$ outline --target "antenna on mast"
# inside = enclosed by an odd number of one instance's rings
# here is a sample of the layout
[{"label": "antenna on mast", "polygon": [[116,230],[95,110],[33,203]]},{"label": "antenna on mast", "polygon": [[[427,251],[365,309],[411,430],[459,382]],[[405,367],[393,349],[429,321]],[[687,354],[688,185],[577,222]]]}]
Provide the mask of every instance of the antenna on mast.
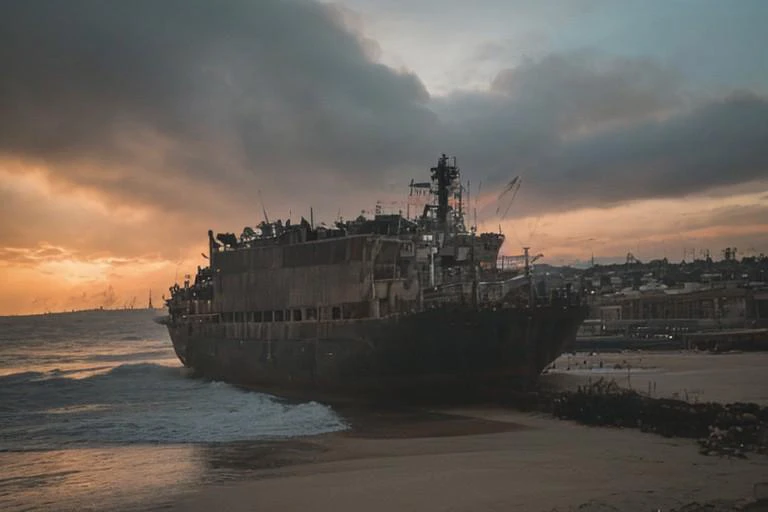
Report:
[{"label": "antenna on mast", "polygon": [[478,228],[477,213],[477,208],[482,188],[482,180],[480,180],[478,185],[478,189],[477,193],[475,197],[474,218],[475,229],[477,230]]},{"label": "antenna on mast", "polygon": [[270,223],[265,205],[263,199],[262,194],[260,188],[258,191],[259,200],[262,206],[263,213],[264,219],[267,224],[271,224]]},{"label": "antenna on mast", "polygon": [[[466,187],[467,193],[467,198],[466,202],[467,206],[471,209],[472,205],[471,200],[471,184],[470,180],[467,180],[467,189]],[[470,231],[472,231],[474,226],[470,226]]]}]

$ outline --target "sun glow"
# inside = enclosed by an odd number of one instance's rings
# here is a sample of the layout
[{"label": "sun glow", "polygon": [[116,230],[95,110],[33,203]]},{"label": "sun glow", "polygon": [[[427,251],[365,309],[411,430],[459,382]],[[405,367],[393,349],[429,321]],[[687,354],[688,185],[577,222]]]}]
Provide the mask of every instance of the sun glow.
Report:
[{"label": "sun glow", "polygon": [[72,283],[83,283],[107,280],[109,272],[112,267],[108,262],[102,261],[82,261],[71,259],[63,259],[65,260],[48,261],[41,263],[37,268],[41,273],[59,277]]},{"label": "sun glow", "polygon": [[629,252],[647,259],[666,257],[677,258],[684,247],[706,247],[716,251],[736,237],[754,238],[756,244],[768,238],[768,199],[764,191],[754,193],[715,198],[702,196],[679,199],[636,201],[609,208],[588,208],[554,214],[524,217],[512,220],[490,219],[481,224],[481,228],[489,229],[500,224],[508,239],[503,251],[510,254],[519,254],[521,246],[528,245],[546,253],[550,261],[587,260],[592,254],[618,257]]}]

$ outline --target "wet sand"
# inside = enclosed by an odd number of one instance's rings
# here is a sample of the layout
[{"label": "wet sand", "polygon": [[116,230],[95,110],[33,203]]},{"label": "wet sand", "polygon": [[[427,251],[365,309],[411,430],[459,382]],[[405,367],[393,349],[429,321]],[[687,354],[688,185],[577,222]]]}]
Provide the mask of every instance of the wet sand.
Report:
[{"label": "wet sand", "polygon": [[[220,453],[222,463],[236,463],[251,468],[248,481],[207,487],[164,506],[163,510],[195,511],[234,510],[389,511],[393,510],[444,511],[567,511],[665,511],[697,501],[704,502],[719,499],[735,500],[752,497],[754,484],[768,481],[768,457],[753,455],[745,460],[701,456],[694,440],[670,439],[629,429],[596,428],[491,406],[450,409],[391,411],[349,411],[348,417],[353,427],[350,431],[285,442],[232,445]],[[709,356],[690,354],[642,355],[666,391],[692,383],[708,398],[736,396],[764,383],[765,377],[749,370],[768,363],[768,354]],[[548,376],[574,384],[586,376],[567,372]],[[751,379],[748,390],[738,389]],[[722,380],[731,373],[739,377]],[[764,386],[758,394],[768,392]]]}]

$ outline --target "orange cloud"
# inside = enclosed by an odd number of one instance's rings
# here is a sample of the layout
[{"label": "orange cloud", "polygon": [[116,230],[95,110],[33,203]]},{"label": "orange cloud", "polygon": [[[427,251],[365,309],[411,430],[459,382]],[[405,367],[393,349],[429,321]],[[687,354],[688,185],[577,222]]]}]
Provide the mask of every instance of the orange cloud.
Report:
[{"label": "orange cloud", "polygon": [[160,306],[161,296],[174,281],[182,279],[184,272],[189,272],[199,262],[191,257],[175,262],[161,259],[95,258],[81,258],[64,249],[42,247],[34,249],[3,248],[0,252],[0,280],[5,283],[4,291],[0,299],[0,311],[4,314],[20,314],[102,307],[106,308],[135,306],[145,308],[150,289],[154,294],[155,304]]},{"label": "orange cloud", "polygon": [[683,248],[710,249],[714,255],[725,246],[736,246],[747,252],[768,252],[768,199],[763,191],[720,197],[694,196],[676,200],[666,199],[630,202],[610,208],[587,208],[561,213],[507,220],[489,216],[480,226],[489,230],[500,224],[508,238],[503,251],[516,255],[524,245],[536,247],[536,251],[544,252],[550,262],[563,263],[589,259],[593,253],[597,256],[619,258],[629,252],[642,259],[667,257],[676,260],[682,257]]},{"label": "orange cloud", "polygon": [[[0,278],[5,284],[0,301],[0,315],[101,307],[145,306],[150,288],[157,304],[170,285],[206,262],[199,255],[206,250],[205,230],[238,232],[243,226],[256,224],[260,219],[260,205],[255,201],[247,208],[238,208],[236,203],[220,210],[165,211],[163,204],[141,205],[114,195],[106,198],[95,190],[58,186],[41,167],[17,165],[15,169],[0,168]],[[587,260],[593,255],[621,259],[630,251],[643,260],[666,256],[674,260],[681,258],[683,248],[709,248],[715,256],[723,246],[738,246],[742,255],[749,251],[768,252],[768,196],[764,187],[755,187],[750,191],[724,189],[720,195],[627,202],[610,208],[584,208],[567,212],[507,218],[495,214],[499,191],[487,192],[472,200],[471,210],[477,203],[481,230],[496,230],[500,224],[508,239],[503,249],[506,254],[520,254],[523,244],[545,254],[545,263],[564,264]],[[347,218],[359,213],[359,204],[375,205],[377,192],[390,199],[405,199],[406,190],[396,195],[392,189],[361,192],[355,195],[319,189],[304,192],[334,198],[337,207],[315,210],[316,220],[331,220],[341,206]],[[286,216],[292,204],[277,194],[264,197],[272,217]],[[297,198],[293,200],[300,206],[313,203]],[[508,215],[515,215],[517,203],[513,202]],[[339,203],[340,194],[351,199]],[[526,194],[525,183],[519,196]]]},{"label": "orange cloud", "polygon": [[5,284],[0,298],[0,314],[16,314],[100,307],[120,307],[132,304],[146,305],[149,289],[154,290],[157,305],[161,295],[175,279],[192,270],[199,261],[197,257],[205,245],[203,224],[191,221],[180,222],[178,216],[128,203],[108,202],[98,193],[80,188],[58,186],[41,167],[17,164],[0,166],[0,280]]}]

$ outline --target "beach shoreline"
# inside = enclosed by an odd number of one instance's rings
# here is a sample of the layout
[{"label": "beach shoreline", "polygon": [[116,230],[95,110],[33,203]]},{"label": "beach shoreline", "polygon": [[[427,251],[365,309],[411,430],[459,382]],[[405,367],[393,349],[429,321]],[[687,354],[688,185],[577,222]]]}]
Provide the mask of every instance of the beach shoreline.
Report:
[{"label": "beach shoreline", "polygon": [[[666,438],[634,429],[591,427],[537,413],[524,412],[493,404],[468,406],[418,407],[391,409],[348,407],[338,411],[350,425],[350,430],[312,437],[275,442],[249,453],[246,442],[221,457],[251,465],[246,480],[208,486],[163,505],[162,510],[201,512],[214,508],[225,510],[327,510],[337,512],[368,510],[460,511],[464,510],[601,511],[697,510],[692,503],[719,503],[720,508],[704,508],[700,510],[730,510],[725,501],[743,507],[768,480],[768,457],[751,453],[744,459],[700,455],[695,439]],[[640,369],[639,357],[647,363],[646,373],[663,382],[657,392],[667,396],[676,387],[694,384],[704,397],[756,396],[754,389],[738,389],[746,379],[753,379],[751,386],[763,386],[762,372],[752,373],[744,369],[760,369],[768,354],[710,356],[683,354],[622,354],[610,356],[628,358]],[[564,372],[570,386],[590,378],[589,372]],[[717,382],[711,379],[713,372],[739,375],[736,379]]]},{"label": "beach shoreline", "polygon": [[371,420],[365,427],[303,439],[274,442],[258,454],[244,447],[229,447],[230,453],[224,458],[250,461],[252,471],[246,481],[209,486],[163,506],[163,510],[205,511],[214,508],[226,510],[367,510],[542,510],[623,510],[631,511],[668,510],[695,502],[752,498],[754,485],[765,481],[768,474],[768,457],[753,455],[745,460],[700,456],[694,440],[670,439],[629,429],[589,427],[534,414],[487,406],[424,413],[420,419],[412,413],[399,424],[394,416],[381,421]]}]

